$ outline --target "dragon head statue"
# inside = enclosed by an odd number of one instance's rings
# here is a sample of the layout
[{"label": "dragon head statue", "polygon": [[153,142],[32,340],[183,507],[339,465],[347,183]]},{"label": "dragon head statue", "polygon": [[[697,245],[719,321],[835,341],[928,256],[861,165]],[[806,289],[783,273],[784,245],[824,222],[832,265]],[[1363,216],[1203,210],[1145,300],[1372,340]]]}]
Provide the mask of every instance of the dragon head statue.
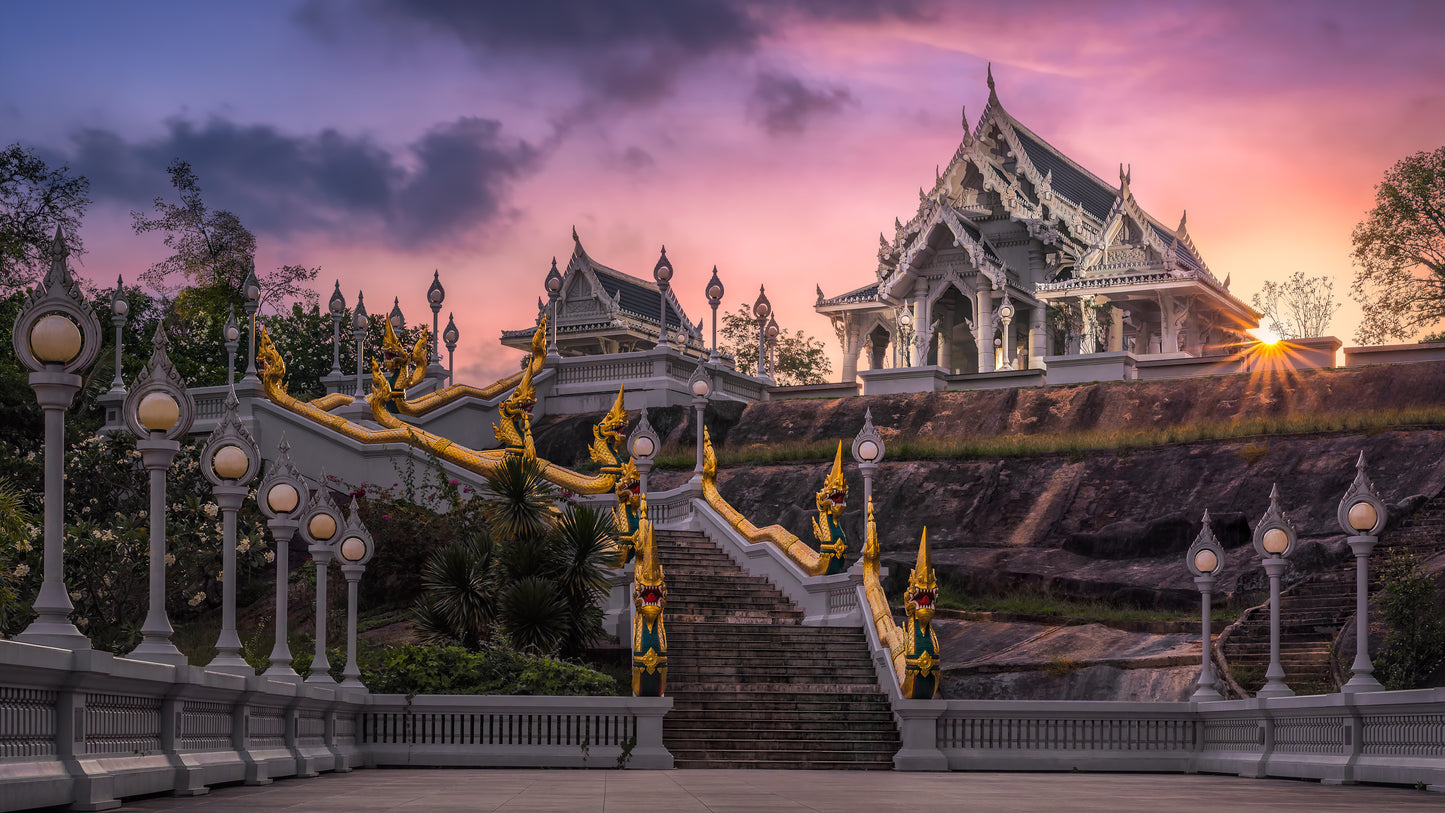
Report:
[{"label": "dragon head statue", "polygon": [[[400,393],[421,383],[425,377],[429,356],[430,338],[428,329],[423,326],[414,347],[409,351],[400,341],[394,330],[390,319],[385,319],[380,366],[380,370],[391,390]],[[373,362],[374,375],[376,370],[376,362]]]},{"label": "dragon head statue", "polygon": [[938,596],[938,586],[929,558],[926,527],[921,538],[917,560],[909,580],[909,585],[904,595],[904,607],[906,616],[904,674],[901,688],[904,696],[913,699],[929,699],[935,696],[939,682],[939,643],[931,624],[935,613]]},{"label": "dragon head statue", "polygon": [[663,571],[658,554],[652,523],[647,516],[646,497],[641,496],[639,510],[639,525],[633,539],[637,554],[634,575],[633,598],[638,620],[633,625],[632,657],[633,689],[635,696],[662,696],[665,690],[667,670],[667,645],[665,627],[662,616],[667,597]]},{"label": "dragon head statue", "polygon": [[532,365],[528,363],[519,382],[507,399],[498,406],[500,421],[493,424],[494,435],[504,449],[511,453],[521,454],[528,459],[535,459],[536,455],[531,432],[531,413],[537,402],[537,393],[532,381]]},{"label": "dragon head statue", "polygon": [[278,396],[286,396],[285,378],[286,374],[286,365],[265,328],[261,325],[256,362],[257,370],[269,398],[275,402]]},{"label": "dragon head statue", "polygon": [[619,473],[622,468],[622,450],[624,446],[624,440],[620,430],[627,424],[627,415],[624,406],[624,392],[620,386],[616,400],[612,408],[593,429],[594,440],[590,449],[592,461],[599,464],[603,473]]},{"label": "dragon head statue", "polygon": [[618,547],[623,553],[622,565],[632,560],[635,554],[634,539],[640,523],[640,508],[642,500],[640,476],[634,461],[630,459],[622,465],[614,491],[619,504],[615,513],[615,525],[618,536]]},{"label": "dragon head statue", "polygon": [[822,489],[817,492],[815,500],[820,514],[836,519],[841,516],[846,506],[848,486],[843,473],[842,452],[842,443],[840,440],[832,469],[825,480]]}]

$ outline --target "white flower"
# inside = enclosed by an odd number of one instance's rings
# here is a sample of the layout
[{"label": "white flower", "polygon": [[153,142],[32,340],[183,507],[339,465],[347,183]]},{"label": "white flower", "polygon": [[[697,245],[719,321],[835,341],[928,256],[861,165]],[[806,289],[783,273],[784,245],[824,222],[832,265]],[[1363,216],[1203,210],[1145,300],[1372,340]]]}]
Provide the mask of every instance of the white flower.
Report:
[{"label": "white flower", "polygon": [[221,569],[218,573],[217,578],[218,581],[224,582],[225,578],[225,571]]},{"label": "white flower", "polygon": [[218,506],[213,503],[207,503],[202,506],[202,509],[208,518],[215,519],[218,513]]},{"label": "white flower", "polygon": [[[268,563],[273,563],[275,560],[275,556],[274,552],[268,550],[263,553],[264,560]],[[28,567],[27,570],[28,573]]]},{"label": "white flower", "polygon": [[140,510],[137,515],[137,519],[143,521],[147,519],[148,515],[147,510]]},{"label": "white flower", "polygon": [[79,591],[71,591],[69,594],[70,599],[73,601],[79,601],[83,594]]},{"label": "white flower", "polygon": [[171,566],[175,564],[176,560],[176,556],[171,553],[167,553],[164,557],[164,561],[167,566]]},{"label": "white flower", "polygon": [[243,538],[237,541],[236,548],[236,552],[243,554],[249,551],[250,547],[250,540],[247,538]]},{"label": "white flower", "polygon": [[183,506],[177,503],[173,503],[170,507],[170,510],[175,513],[179,513],[183,511]]},{"label": "white flower", "polygon": [[206,600],[206,596],[205,592],[201,591],[192,596],[188,601],[189,606],[196,607]]},{"label": "white flower", "polygon": [[27,552],[32,549],[32,545],[29,539],[21,539],[16,541],[16,547],[19,552]]},{"label": "white flower", "polygon": [[14,570],[14,574],[19,577],[24,577],[28,575],[30,571],[29,565],[25,563],[19,563]]}]

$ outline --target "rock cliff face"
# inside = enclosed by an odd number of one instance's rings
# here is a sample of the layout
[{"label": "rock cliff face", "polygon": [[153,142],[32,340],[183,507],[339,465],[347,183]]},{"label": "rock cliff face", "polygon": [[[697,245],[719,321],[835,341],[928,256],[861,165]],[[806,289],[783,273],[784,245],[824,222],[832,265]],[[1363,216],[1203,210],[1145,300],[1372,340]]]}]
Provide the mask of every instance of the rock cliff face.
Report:
[{"label": "rock cliff face", "polygon": [[[1217,598],[1255,598],[1264,581],[1249,539],[1250,529],[1266,508],[1271,485],[1278,483],[1282,504],[1303,538],[1286,581],[1339,562],[1348,554],[1334,513],[1363,450],[1377,491],[1393,510],[1391,526],[1445,486],[1445,428],[1401,427],[1367,433],[1343,432],[1195,442],[1120,451],[1004,457],[883,461],[872,488],[884,557],[895,578],[905,578],[926,525],[939,575],[962,585],[996,588],[1043,585],[1058,594],[1189,610],[1199,598],[1182,558],[1207,508],[1228,554]],[[1445,394],[1445,362],[1295,374],[1243,375],[1166,382],[1102,384],[1017,390],[762,403],[707,418],[714,437],[733,449],[782,441],[852,440],[868,408],[886,440],[1145,430],[1191,424],[1436,406]],[[1196,667],[1162,662],[1143,672],[1076,635],[1058,639],[1076,642],[1076,665],[1003,674],[977,668],[978,651],[956,648],[944,657],[952,696],[1185,697]],[[780,524],[807,540],[814,499],[831,463],[724,466],[717,477],[721,494],[757,525]],[[855,466],[846,466],[851,492],[844,527],[856,546],[863,533],[862,482]],[[648,414],[673,442],[686,443],[693,437],[689,410]],[[550,435],[570,437],[596,421],[596,416],[569,416],[539,423],[539,451]],[[691,472],[660,471],[653,474],[654,487],[667,488],[684,482]],[[1054,688],[1039,694],[1040,680]]]}]

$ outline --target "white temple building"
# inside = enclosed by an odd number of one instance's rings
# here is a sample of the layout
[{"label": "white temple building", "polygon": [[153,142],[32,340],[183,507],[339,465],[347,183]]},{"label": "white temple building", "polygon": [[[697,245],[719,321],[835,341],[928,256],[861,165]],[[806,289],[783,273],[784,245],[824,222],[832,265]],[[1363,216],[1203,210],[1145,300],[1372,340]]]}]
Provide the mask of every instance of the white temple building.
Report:
[{"label": "white temple building", "polygon": [[[1155,361],[1179,371],[1180,360],[1233,356],[1253,339],[1244,332],[1259,325],[1260,314],[1229,292],[1229,280],[1212,272],[1188,233],[1183,216],[1172,229],[1145,211],[1132,194],[1129,171],[1120,165],[1118,187],[1104,182],[1016,120],[1000,104],[990,69],[988,104],[972,129],[964,112],[964,139],[929,190],[920,189],[919,209],[907,223],[895,221],[892,238],[881,235],[875,281],[829,298],[819,286],[816,311],[831,318],[842,342],[842,382],[856,381],[861,371],[925,367],[948,388],[1041,383],[1044,369],[1053,369],[1047,383],[1139,377],[1137,368]],[[917,389],[917,381],[905,386],[862,389],[881,392]]]}]

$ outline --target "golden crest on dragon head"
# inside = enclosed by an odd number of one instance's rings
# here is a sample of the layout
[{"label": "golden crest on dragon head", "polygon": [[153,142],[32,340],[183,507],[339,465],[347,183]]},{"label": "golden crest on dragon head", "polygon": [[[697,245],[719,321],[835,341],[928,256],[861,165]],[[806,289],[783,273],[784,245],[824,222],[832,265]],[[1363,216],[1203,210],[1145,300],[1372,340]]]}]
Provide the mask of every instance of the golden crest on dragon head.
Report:
[{"label": "golden crest on dragon head", "polygon": [[816,493],[816,503],[820,513],[835,517],[841,515],[846,506],[846,500],[848,492],[848,486],[843,473],[842,460],[842,444],[840,440],[832,469],[826,478],[822,488]]},{"label": "golden crest on dragon head", "polygon": [[916,563],[910,575],[909,584],[904,596],[905,614],[920,624],[927,625],[933,617],[938,597],[938,585],[930,560],[926,527],[922,534]]},{"label": "golden crest on dragon head", "polygon": [[590,451],[592,461],[600,465],[603,472],[621,472],[624,441],[620,429],[626,425],[627,415],[624,406],[624,390],[620,387],[613,406],[593,429],[594,440],[591,446]]}]

